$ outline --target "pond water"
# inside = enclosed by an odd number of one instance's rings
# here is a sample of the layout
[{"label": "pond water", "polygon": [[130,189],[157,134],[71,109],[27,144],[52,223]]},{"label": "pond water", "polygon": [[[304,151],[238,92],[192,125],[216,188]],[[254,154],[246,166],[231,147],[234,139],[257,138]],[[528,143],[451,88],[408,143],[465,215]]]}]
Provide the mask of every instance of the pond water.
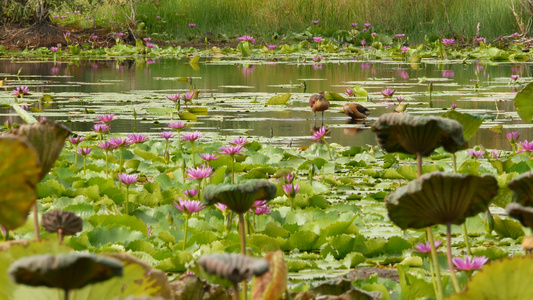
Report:
[{"label": "pond water", "polygon": [[[522,139],[533,140],[529,124],[522,123],[515,111],[512,100],[517,91],[531,80],[532,65],[528,63],[481,63],[473,61],[428,61],[415,65],[400,62],[366,61],[327,58],[319,64],[306,62],[301,59],[257,60],[242,61],[201,59],[199,68],[193,68],[186,58],[178,59],[167,58],[147,61],[143,59],[111,60],[84,60],[54,63],[49,61],[6,60],[0,61],[0,78],[8,77],[5,88],[0,93],[0,101],[12,99],[11,90],[17,85],[29,85],[33,95],[23,98],[31,107],[42,109],[37,115],[60,121],[68,121],[71,129],[77,133],[90,132],[98,114],[113,113],[119,117],[119,121],[113,123],[112,132],[129,133],[136,131],[156,136],[170,120],[174,103],[166,99],[166,95],[187,92],[189,84],[176,81],[176,77],[192,77],[193,87],[200,90],[199,98],[193,101],[192,107],[200,106],[208,108],[208,113],[200,116],[192,129],[210,133],[213,138],[219,135],[245,135],[268,138],[274,144],[301,146],[310,145],[309,137],[314,127],[324,125],[331,129],[330,140],[344,146],[376,145],[370,126],[381,114],[393,111],[394,106],[384,101],[380,91],[386,88],[397,89],[395,96],[402,96],[409,105],[407,111],[413,114],[441,115],[455,102],[458,111],[482,115],[487,117],[478,133],[469,141],[470,146],[479,145],[492,149],[511,150],[504,134],[511,131],[519,131]],[[308,100],[311,95],[322,90],[343,94],[346,88],[358,85],[368,91],[368,102],[362,103],[371,110],[371,116],[364,122],[355,125],[342,112],[343,101],[334,101],[322,120],[320,114],[315,118],[309,107]],[[286,93],[292,94],[287,106],[264,106],[269,97]],[[17,123],[18,117],[12,109],[0,109],[0,122],[10,118]],[[39,98],[44,94],[55,96],[52,102],[40,102]],[[519,84],[510,84],[512,74],[520,75]],[[434,85],[430,101],[428,86],[431,81]],[[18,81],[16,74],[22,68]],[[355,101],[365,101],[361,97]]]}]

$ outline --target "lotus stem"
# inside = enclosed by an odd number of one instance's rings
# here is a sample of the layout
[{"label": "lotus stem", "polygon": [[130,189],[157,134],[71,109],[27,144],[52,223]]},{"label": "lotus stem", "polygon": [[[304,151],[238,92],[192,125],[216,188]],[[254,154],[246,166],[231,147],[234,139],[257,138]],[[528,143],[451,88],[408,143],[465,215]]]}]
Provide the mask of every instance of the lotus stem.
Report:
[{"label": "lotus stem", "polygon": [[[244,213],[239,213],[239,229],[241,241],[241,253],[242,255],[246,255],[246,245],[245,226]],[[246,280],[242,280],[243,292],[243,299],[247,300],[247,285]]]},{"label": "lotus stem", "polygon": [[125,203],[126,215],[129,215],[129,185],[126,185],[126,196]]},{"label": "lotus stem", "polygon": [[235,174],[234,170],[235,160],[233,153],[231,156],[232,156],[232,173],[231,184],[234,184],[235,180],[235,178],[234,174]]},{"label": "lotus stem", "polygon": [[63,243],[63,230],[62,228],[58,228],[58,231],[57,231],[59,243],[61,246]]},{"label": "lotus stem", "polygon": [[109,177],[108,166],[108,153],[106,150],[105,152],[106,168],[106,179],[110,178]]},{"label": "lotus stem", "polygon": [[333,159],[331,152],[331,149],[329,143],[326,142],[325,139],[323,140],[326,146],[327,146],[328,152],[330,159],[330,160],[334,160]]},{"label": "lotus stem", "polygon": [[166,141],[164,154],[164,158],[167,165],[168,165],[169,161],[169,154],[168,150],[169,142],[167,138]]},{"label": "lotus stem", "polygon": [[452,160],[453,172],[456,173],[457,173],[457,166],[456,157],[455,153],[452,153]]},{"label": "lotus stem", "polygon": [[178,136],[178,142],[180,153],[182,153],[183,152],[181,140],[181,131],[179,130],[177,130]]},{"label": "lotus stem", "polygon": [[232,298],[234,300],[239,300],[239,292],[238,283],[234,283],[233,286],[234,292]]},{"label": "lotus stem", "polygon": [[69,300],[69,289],[65,289],[64,292],[64,300]]},{"label": "lotus stem", "polygon": [[191,152],[193,164],[193,167],[196,167],[195,157],[194,148],[194,141],[191,141]]},{"label": "lotus stem", "polygon": [[34,226],[34,230],[35,240],[38,241],[40,240],[39,229],[38,211],[37,202],[34,202],[33,207]]},{"label": "lotus stem", "polygon": [[75,159],[74,164],[77,170],[78,153],[77,155],[77,153],[78,147],[76,146],[75,152],[76,151],[75,155]]},{"label": "lotus stem", "polygon": [[[122,171],[123,155],[123,150],[121,147],[120,152],[119,168],[119,170],[118,174],[120,174]],[[121,182],[119,179],[119,188],[121,188]]]},{"label": "lotus stem", "polygon": [[451,225],[452,224],[448,223],[446,224],[447,228],[447,259],[454,288],[456,293],[460,292],[460,288],[455,274],[455,269],[453,265],[452,259],[452,255],[451,242],[452,242],[451,235]]},{"label": "lotus stem", "polygon": [[433,286],[436,296],[438,292],[436,284],[435,276],[434,271],[433,264],[432,260],[430,256],[427,257],[427,258],[430,270]]},{"label": "lotus stem", "polygon": [[188,214],[185,214],[185,224],[184,237],[184,241],[182,250],[185,251],[187,239],[188,228],[188,224],[189,216]]},{"label": "lotus stem", "polygon": [[467,250],[467,254],[472,257],[471,247],[469,242],[469,238],[466,224],[466,220],[465,223],[462,224],[464,239]]},{"label": "lotus stem", "polygon": [[84,175],[86,175],[86,156],[83,156],[83,160],[84,158],[83,163],[83,167]]},{"label": "lotus stem", "polygon": [[442,284],[441,280],[440,269],[438,264],[438,260],[435,246],[433,234],[430,227],[427,227],[426,230],[429,242],[431,249],[431,255],[434,266],[436,279],[437,288],[437,292],[436,296],[437,300],[442,300],[444,295],[443,292]]},{"label": "lotus stem", "polygon": [[198,200],[201,201],[202,201],[201,194],[201,186],[202,186],[201,184],[203,179],[201,178],[202,179],[198,179]]},{"label": "lotus stem", "polygon": [[422,157],[421,153],[416,153],[417,159],[417,178],[420,178],[422,175]]}]

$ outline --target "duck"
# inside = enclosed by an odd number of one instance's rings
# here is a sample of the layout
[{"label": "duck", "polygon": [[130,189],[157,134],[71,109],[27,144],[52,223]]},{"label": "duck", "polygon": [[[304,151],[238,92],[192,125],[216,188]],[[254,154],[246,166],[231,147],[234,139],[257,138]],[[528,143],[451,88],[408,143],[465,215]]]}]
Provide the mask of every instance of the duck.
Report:
[{"label": "duck", "polygon": [[318,111],[322,112],[322,120],[324,117],[324,111],[328,109],[329,109],[330,104],[328,100],[326,99],[324,91],[321,91],[317,94],[315,94],[310,97],[309,103],[311,108],[314,113],[316,120],[316,112]]},{"label": "duck", "polygon": [[345,114],[353,119],[353,120],[358,119],[363,119],[368,118],[366,117],[370,115],[370,110],[367,108],[357,103],[352,102],[350,103],[346,103],[343,105],[343,109]]}]

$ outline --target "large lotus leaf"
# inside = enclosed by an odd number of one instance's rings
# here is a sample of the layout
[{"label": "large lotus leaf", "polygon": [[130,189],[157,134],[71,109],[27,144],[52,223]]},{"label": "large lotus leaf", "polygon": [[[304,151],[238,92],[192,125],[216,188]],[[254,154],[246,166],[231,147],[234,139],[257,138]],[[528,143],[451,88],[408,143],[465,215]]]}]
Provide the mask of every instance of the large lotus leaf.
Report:
[{"label": "large lotus leaf", "polygon": [[255,258],[239,254],[230,253],[206,255],[199,258],[198,264],[207,272],[228,280],[234,283],[240,282],[246,279],[249,279],[253,276],[261,276],[269,270],[269,265],[268,261],[262,258]]},{"label": "large lotus leaf", "polygon": [[467,145],[463,136],[463,129],[460,123],[451,119],[436,117],[420,117],[407,114],[400,114],[390,113],[382,115],[373,125],[372,129],[376,134],[376,138],[379,146],[388,152],[401,152],[411,154],[419,153],[424,156],[431,154],[436,148],[441,146],[449,152],[455,152],[459,150],[466,149]]},{"label": "large lotus leaf", "polygon": [[250,209],[256,200],[266,200],[268,201],[274,198],[277,190],[276,185],[266,180],[251,180],[238,184],[231,184],[209,185],[203,191],[203,203],[207,205],[212,205],[218,203],[222,203],[228,206],[228,208],[237,213],[244,213]]},{"label": "large lotus leaf", "polygon": [[77,289],[89,284],[105,281],[115,276],[122,276],[123,266],[121,262],[115,259],[108,257],[100,257],[93,254],[81,253],[68,253],[70,254],[44,255],[38,255],[22,258],[14,262],[10,267],[8,272],[12,280],[17,283],[32,286],[43,286],[56,288],[60,288],[66,290]]},{"label": "large lotus leaf", "polygon": [[69,129],[62,125],[57,123],[45,120],[42,120],[37,123],[29,125],[22,125],[14,129],[11,133],[15,135],[25,137],[30,144],[34,147],[37,152],[42,168],[40,178],[41,180],[48,173],[55,162],[64,146],[65,141],[71,132]]},{"label": "large lotus leaf", "polygon": [[262,276],[254,278],[252,292],[252,299],[281,299],[287,288],[288,278],[288,269],[284,259],[282,251],[279,250],[275,252],[270,252],[266,254],[265,258],[268,262],[269,266],[269,271]]},{"label": "large lotus leaf", "polygon": [[462,113],[455,110],[450,110],[443,114],[442,113],[442,117],[452,119],[458,121],[462,125],[463,129],[463,136],[466,141],[470,140],[476,133],[483,122],[483,119],[466,113]]},{"label": "large lotus leaf", "polygon": [[448,300],[486,299],[497,300],[520,299],[530,299],[533,294],[533,285],[531,282],[533,275],[533,256],[522,256],[495,261],[483,267],[469,282],[464,292],[452,295]]},{"label": "large lotus leaf", "polygon": [[290,93],[286,93],[288,94],[277,95],[272,97],[267,101],[266,105],[285,105],[288,100],[290,99],[291,95]]},{"label": "large lotus leaf", "polygon": [[514,201],[523,205],[528,206],[533,206],[533,170],[520,175],[516,177],[509,181],[508,186],[513,192],[513,197]]},{"label": "large lotus leaf", "polygon": [[522,225],[523,225],[532,229],[533,229],[533,207],[527,207],[517,203],[512,203],[508,205],[507,204],[506,209],[508,215],[516,219],[522,223]]},{"label": "large lotus leaf", "polygon": [[434,172],[426,174],[391,193],[385,200],[390,219],[398,226],[403,229],[412,228],[422,228],[438,224],[462,224],[467,217],[473,216],[487,209],[490,202],[497,193],[498,189],[497,179],[490,175],[477,176],[475,175]]},{"label": "large lotus leaf", "polygon": [[0,189],[3,193],[0,197],[0,224],[7,229],[14,229],[24,224],[30,208],[37,198],[36,186],[40,179],[41,167],[40,169],[37,153],[32,146],[18,137],[4,136],[0,138]]},{"label": "large lotus leaf", "polygon": [[517,94],[514,99],[514,105],[517,112],[519,116],[523,121],[527,122],[531,122],[533,119],[533,81],[524,88],[519,92]]}]

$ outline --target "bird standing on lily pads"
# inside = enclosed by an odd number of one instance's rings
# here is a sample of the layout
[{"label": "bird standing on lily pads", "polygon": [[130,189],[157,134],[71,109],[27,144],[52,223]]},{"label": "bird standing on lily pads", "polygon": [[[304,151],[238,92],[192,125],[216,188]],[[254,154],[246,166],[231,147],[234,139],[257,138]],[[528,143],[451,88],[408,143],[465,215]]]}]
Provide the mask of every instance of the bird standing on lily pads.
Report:
[{"label": "bird standing on lily pads", "polygon": [[350,103],[345,103],[343,106],[344,113],[352,119],[354,120],[357,119],[363,119],[367,118],[370,114],[370,110],[362,105],[357,103],[352,102]]},{"label": "bird standing on lily pads", "polygon": [[316,112],[318,111],[322,112],[322,121],[324,117],[324,111],[328,109],[329,109],[330,104],[328,100],[326,99],[324,90],[319,92],[320,93],[311,96],[309,102],[311,108],[314,114],[316,120]]}]

